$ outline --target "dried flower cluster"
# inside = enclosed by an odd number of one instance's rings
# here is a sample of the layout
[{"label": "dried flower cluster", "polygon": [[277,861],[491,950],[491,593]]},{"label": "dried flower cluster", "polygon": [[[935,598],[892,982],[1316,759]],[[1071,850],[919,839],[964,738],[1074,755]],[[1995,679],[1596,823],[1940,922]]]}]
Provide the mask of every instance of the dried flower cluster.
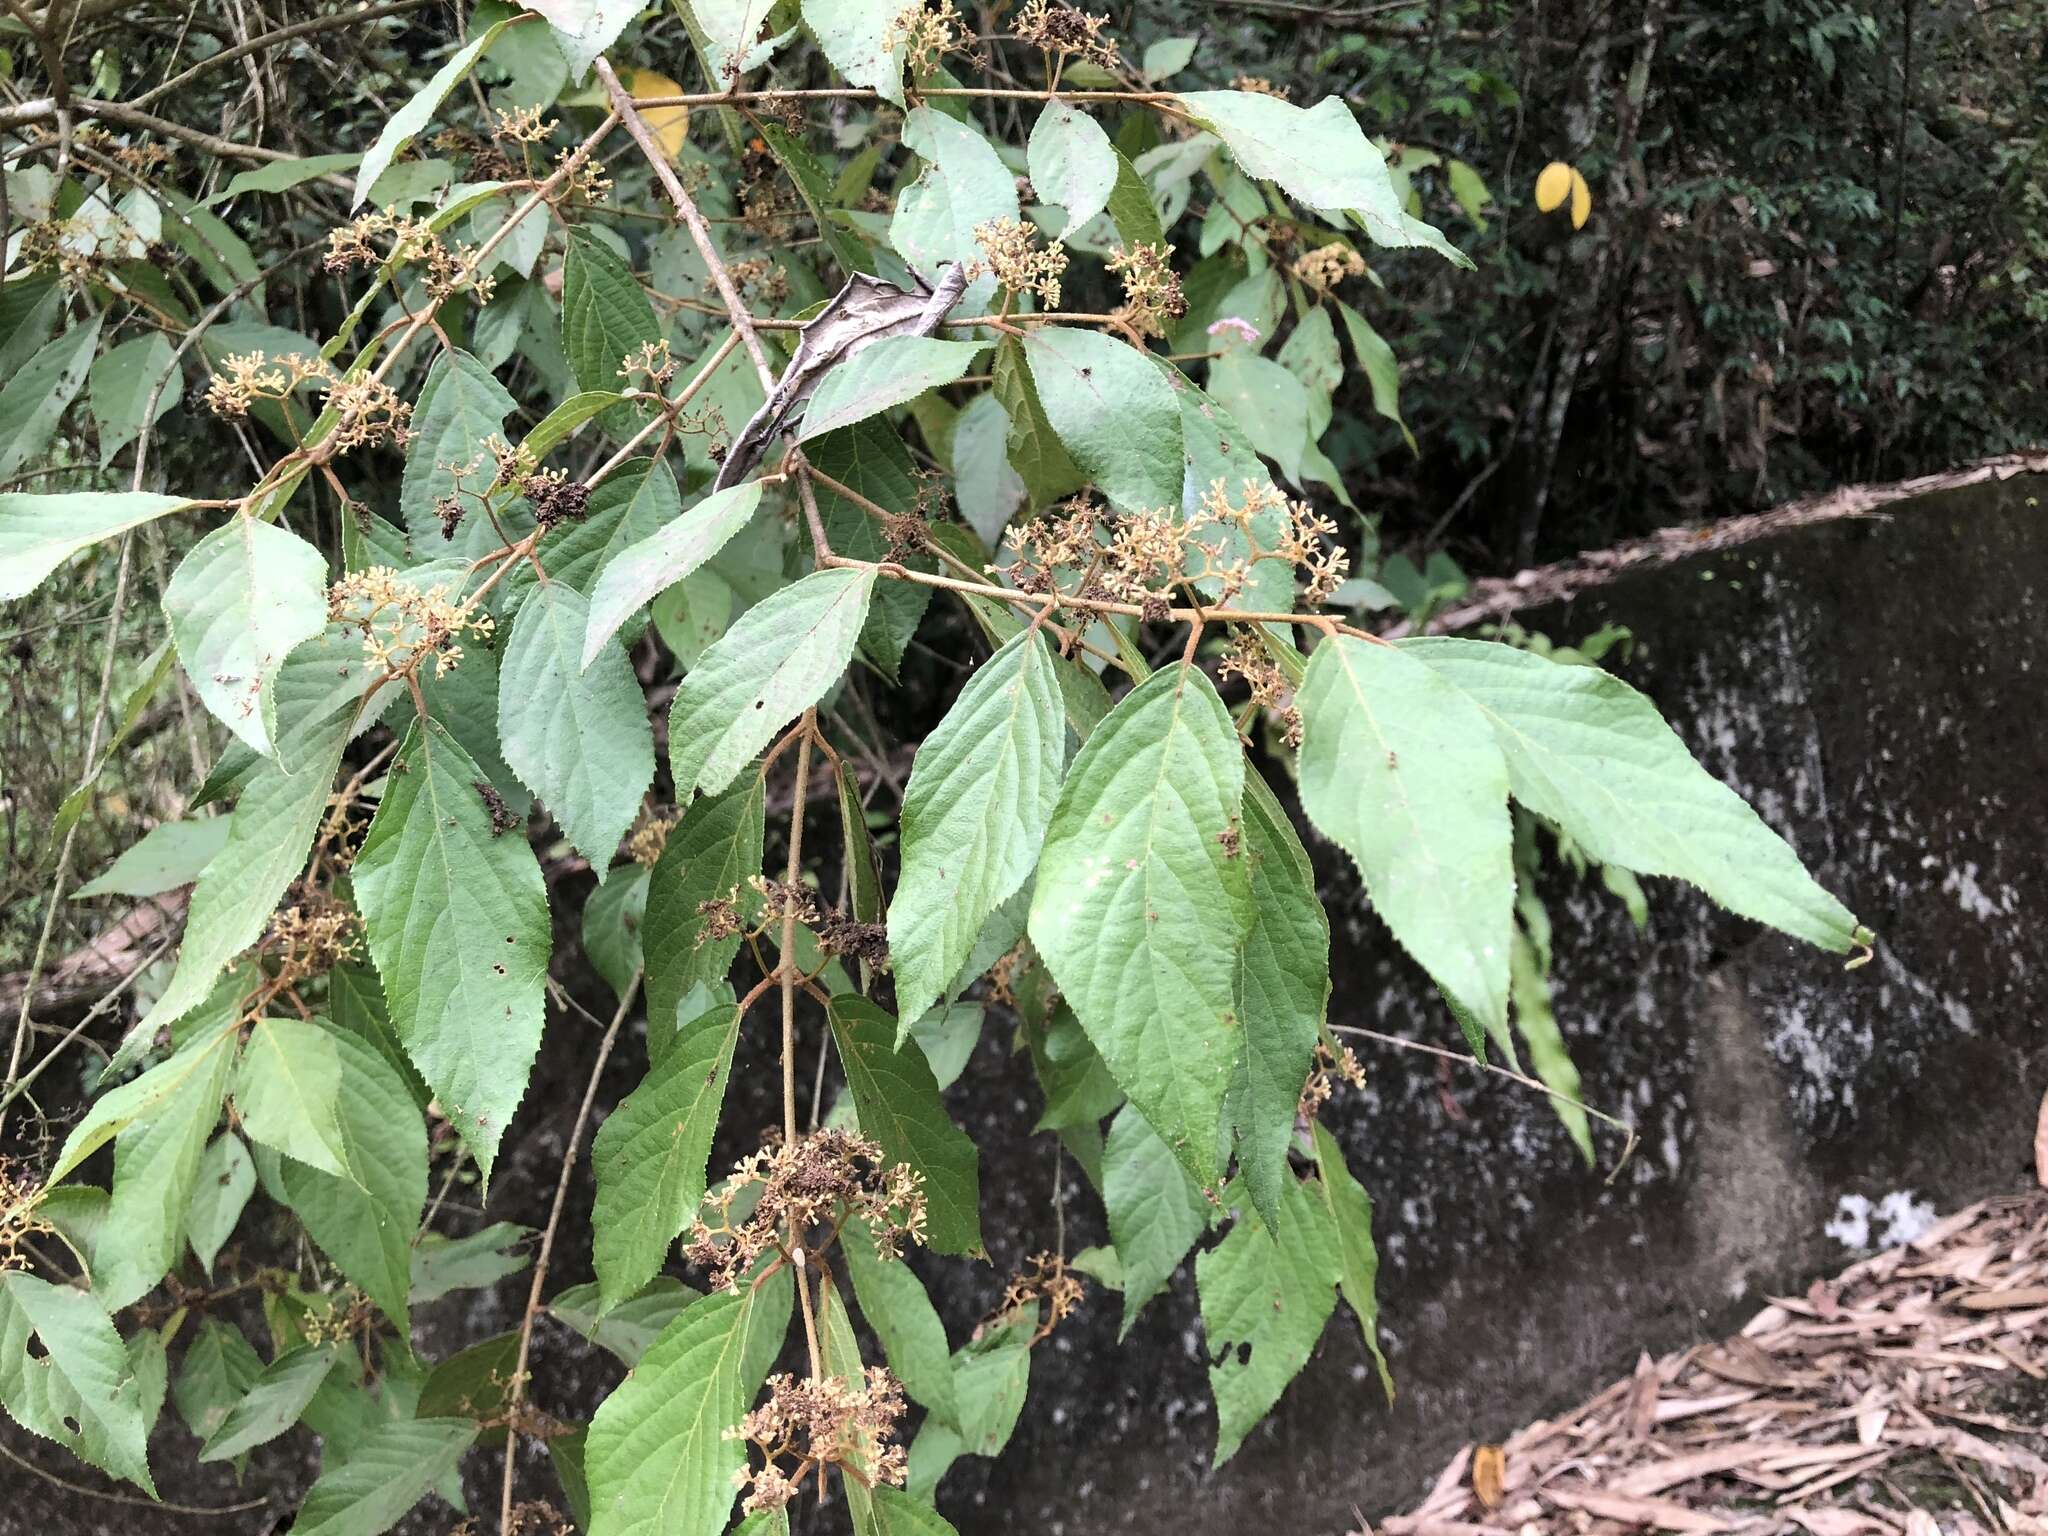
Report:
[{"label": "dried flower cluster", "polygon": [[36,1209],[44,1190],[24,1164],[0,1154],[0,1272],[28,1267],[29,1259],[21,1250],[26,1241],[37,1236],[53,1234],[55,1229],[46,1221],[36,1215]]},{"label": "dried flower cluster", "polygon": [[395,674],[411,674],[429,655],[434,659],[437,677],[447,674],[462,658],[461,638],[467,633],[483,640],[494,628],[493,618],[481,609],[473,610],[453,598],[447,582],[422,589],[406,582],[400,571],[380,565],[343,576],[329,590],[329,620],[360,631],[366,656],[372,664]]},{"label": "dried flower cluster", "polygon": [[599,203],[608,196],[612,188],[612,179],[588,151],[580,148],[565,148],[556,156],[554,171],[564,177],[558,198],[585,203]]},{"label": "dried flower cluster", "polygon": [[883,49],[885,53],[902,53],[914,76],[928,74],[937,68],[944,54],[960,46],[963,40],[961,21],[952,0],[937,0],[936,5],[915,0],[892,18],[884,34]]},{"label": "dried flower cluster", "polygon": [[891,1438],[906,1408],[900,1385],[887,1369],[870,1366],[858,1382],[836,1375],[800,1379],[782,1372],[768,1378],[766,1399],[726,1436],[747,1441],[762,1450],[763,1464],[758,1470],[750,1466],[735,1475],[736,1486],[749,1491],[742,1507],[745,1513],[782,1509],[795,1497],[805,1477],[834,1465],[866,1485],[903,1486],[907,1476],[907,1452]]},{"label": "dried flower cluster", "polygon": [[1275,713],[1280,720],[1287,746],[1299,748],[1302,738],[1302,719],[1289,681],[1255,634],[1241,629],[1234,634],[1230,645],[1220,660],[1218,670],[1220,678],[1239,677],[1247,683],[1254,706]]},{"label": "dried flower cluster", "polygon": [[[731,262],[728,267],[728,274],[746,295],[764,305],[778,306],[790,296],[790,283],[786,269],[764,257],[754,257]],[[778,218],[788,217],[788,209],[777,209],[773,215]],[[704,285],[708,291],[716,286],[707,274]],[[758,200],[749,201],[749,212],[753,211]]]},{"label": "dried flower cluster", "polygon": [[1334,241],[1303,253],[1292,262],[1290,270],[1295,277],[1317,292],[1330,292],[1345,280],[1363,276],[1367,269],[1366,264],[1354,248],[1341,241]]},{"label": "dried flower cluster", "polygon": [[342,962],[362,958],[362,924],[352,908],[320,891],[309,891],[300,902],[275,912],[260,947],[277,965],[269,986],[274,996],[293,988],[303,981],[326,973]]},{"label": "dried flower cluster", "polygon": [[643,866],[652,867],[658,860],[665,847],[668,836],[681,820],[680,810],[660,814],[645,812],[624,841],[623,850],[628,859]]},{"label": "dried flower cluster", "polygon": [[1112,72],[1120,66],[1117,41],[1105,35],[1110,17],[1089,15],[1076,7],[1047,0],[1027,0],[1011,26],[1014,37],[1049,54],[1080,59]]},{"label": "dried flower cluster", "polygon": [[[922,1176],[903,1164],[884,1165],[881,1146],[853,1132],[826,1127],[789,1144],[778,1139],[736,1163],[732,1176],[705,1203],[719,1215],[717,1227],[697,1219],[685,1250],[686,1258],[711,1272],[714,1286],[735,1288],[767,1251],[781,1250],[788,1235],[807,1243],[812,1229],[825,1225],[831,1231],[817,1246],[826,1245],[844,1220],[862,1220],[870,1226],[878,1253],[889,1259],[899,1258],[905,1242],[923,1242],[927,1213]],[[759,1195],[751,1211],[735,1226],[731,1220],[737,1200],[751,1190]]]},{"label": "dried flower cluster", "polygon": [[672,355],[669,341],[664,338],[657,341],[643,343],[635,352],[623,357],[617,376],[629,385],[638,380],[651,390],[660,391],[672,380],[680,364]]},{"label": "dried flower cluster", "polygon": [[1034,1346],[1052,1332],[1085,1299],[1082,1279],[1072,1271],[1063,1255],[1048,1251],[1042,1251],[1029,1256],[1025,1267],[1008,1281],[998,1317],[1013,1314],[1028,1306],[1042,1305],[1043,1311],[1031,1342]]},{"label": "dried flower cluster", "polygon": [[206,404],[217,415],[227,419],[241,419],[258,399],[281,401],[295,389],[310,382],[331,388],[335,380],[330,365],[322,358],[308,358],[296,352],[273,359],[260,350],[242,354],[230,354],[224,359],[221,370],[212,377],[205,395]]},{"label": "dried flower cluster", "polygon": [[1269,96],[1281,100],[1287,100],[1289,96],[1288,89],[1274,85],[1268,78],[1246,74],[1239,74],[1230,81],[1230,88],[1237,91]]},{"label": "dried flower cluster", "polygon": [[983,257],[977,268],[993,273],[1001,284],[1013,294],[1035,293],[1048,309],[1057,309],[1061,296],[1061,279],[1068,263],[1065,248],[1056,242],[1040,248],[1038,229],[1028,221],[1004,218],[986,222],[975,227],[974,237]]},{"label": "dried flower cluster", "polygon": [[479,306],[489,303],[495,289],[495,278],[482,272],[477,249],[465,241],[450,249],[427,220],[399,215],[394,208],[368,212],[330,232],[324,267],[330,273],[341,273],[356,267],[375,268],[385,264],[418,266],[423,289],[435,305],[466,289]]},{"label": "dried flower cluster", "polygon": [[886,926],[878,922],[862,922],[837,907],[821,911],[811,925],[821,950],[825,955],[851,957],[878,969],[887,966],[889,955]]},{"label": "dried flower cluster", "polygon": [[1361,1090],[1366,1086],[1366,1076],[1363,1066],[1350,1048],[1342,1047],[1334,1055],[1326,1042],[1318,1041],[1315,1049],[1314,1064],[1300,1096],[1297,1113],[1301,1119],[1314,1119],[1334,1090],[1336,1082],[1340,1079]]},{"label": "dried flower cluster", "polygon": [[1112,254],[1106,265],[1121,278],[1125,296],[1123,304],[1114,312],[1117,318],[1141,337],[1167,335],[1167,323],[1185,314],[1187,305],[1181,282],[1170,266],[1173,246],[1159,243],[1136,243]]}]

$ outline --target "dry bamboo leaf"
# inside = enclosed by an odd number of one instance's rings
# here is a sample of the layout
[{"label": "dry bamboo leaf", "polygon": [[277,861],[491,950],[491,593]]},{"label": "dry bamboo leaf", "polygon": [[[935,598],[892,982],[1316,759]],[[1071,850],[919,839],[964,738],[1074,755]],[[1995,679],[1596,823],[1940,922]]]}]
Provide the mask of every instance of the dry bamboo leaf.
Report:
[{"label": "dry bamboo leaf", "polygon": [[1504,1452],[1501,1446],[1488,1444],[1477,1447],[1472,1460],[1472,1489],[1480,1504],[1488,1511],[1498,1509],[1503,1501],[1506,1469]]}]

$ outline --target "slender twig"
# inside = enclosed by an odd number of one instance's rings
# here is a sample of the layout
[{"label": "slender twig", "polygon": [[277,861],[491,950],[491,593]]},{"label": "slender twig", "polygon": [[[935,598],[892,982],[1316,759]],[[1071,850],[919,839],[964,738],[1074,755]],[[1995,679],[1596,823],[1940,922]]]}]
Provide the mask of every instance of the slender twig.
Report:
[{"label": "slender twig", "polygon": [[34,1464],[0,1442],[0,1456],[37,1477],[68,1492],[112,1503],[183,1515],[203,1517],[245,1512],[265,1507],[270,1501],[266,1498],[259,1498],[222,1506],[199,1506],[132,1495],[116,1490],[100,1490],[72,1481]]},{"label": "slender twig", "polygon": [[602,1074],[624,1021],[639,990],[641,974],[637,967],[620,998],[619,1005],[603,1036],[576,1117],[564,1149],[562,1165],[548,1219],[537,1254],[527,1302],[521,1320],[517,1356],[506,1398],[507,1435],[501,1493],[500,1536],[510,1536],[515,1472],[519,1438],[518,1409],[524,1399],[531,1342],[535,1321],[542,1308],[542,1293],[584,1130],[590,1119]]},{"label": "slender twig", "polygon": [[209,68],[305,35],[340,27],[357,25],[420,9],[432,0],[395,0],[391,3],[315,18],[279,28],[213,54],[124,104],[131,109],[141,109],[156,99],[178,89]]},{"label": "slender twig", "polygon": [[761,379],[764,390],[773,391],[776,378],[748,311],[713,240],[702,214],[648,128],[633,97],[623,87],[608,60],[600,57],[594,67],[610,98],[613,110],[644,154],[689,232],[726,306],[727,312]]}]

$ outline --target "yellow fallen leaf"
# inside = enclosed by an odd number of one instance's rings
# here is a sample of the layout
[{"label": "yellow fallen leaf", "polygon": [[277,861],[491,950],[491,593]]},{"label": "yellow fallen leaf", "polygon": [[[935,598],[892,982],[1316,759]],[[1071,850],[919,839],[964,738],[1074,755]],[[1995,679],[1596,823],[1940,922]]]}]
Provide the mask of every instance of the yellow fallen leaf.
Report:
[{"label": "yellow fallen leaf", "polygon": [[1573,169],[1563,162],[1553,161],[1546,165],[1537,177],[1535,188],[1535,201],[1539,211],[1547,213],[1560,208],[1572,191]]},{"label": "yellow fallen leaf", "polygon": [[1571,194],[1570,216],[1574,230],[1583,228],[1589,218],[1591,209],[1591,193],[1585,177],[1574,167],[1570,172]]},{"label": "yellow fallen leaf", "polygon": [[[664,106],[643,110],[642,118],[671,161],[679,157],[688,135],[689,110],[681,106]],[[636,102],[686,94],[684,88],[671,78],[652,70],[633,69],[621,72],[621,82]]]},{"label": "yellow fallen leaf", "polygon": [[1504,1499],[1505,1459],[1503,1447],[1497,1445],[1479,1445],[1475,1451],[1472,1464],[1471,1477],[1474,1494],[1482,1506],[1489,1511],[1499,1508]]}]

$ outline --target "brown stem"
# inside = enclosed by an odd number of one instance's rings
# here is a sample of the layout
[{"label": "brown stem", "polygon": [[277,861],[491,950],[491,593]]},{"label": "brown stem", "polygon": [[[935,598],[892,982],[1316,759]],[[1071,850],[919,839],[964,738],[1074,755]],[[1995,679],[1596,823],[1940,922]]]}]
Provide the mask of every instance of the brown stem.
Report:
[{"label": "brown stem", "polygon": [[519,1432],[516,1410],[524,1399],[533,1327],[542,1306],[542,1293],[582,1136],[590,1118],[602,1073],[639,987],[640,973],[637,968],[604,1035],[566,1146],[548,1221],[542,1235],[520,1328],[516,1364],[508,1388],[506,1405],[507,1433],[500,1513],[500,1536],[509,1536],[512,1529],[512,1505]]},{"label": "brown stem", "polygon": [[[794,954],[796,919],[794,910],[785,902],[778,969],[782,996],[782,1047],[781,1056],[786,1144],[793,1147],[797,1139],[795,1025],[795,994],[799,973]],[[785,883],[793,887],[801,875],[802,842],[811,763],[812,735],[816,728],[815,709],[805,711],[799,740]]]}]

